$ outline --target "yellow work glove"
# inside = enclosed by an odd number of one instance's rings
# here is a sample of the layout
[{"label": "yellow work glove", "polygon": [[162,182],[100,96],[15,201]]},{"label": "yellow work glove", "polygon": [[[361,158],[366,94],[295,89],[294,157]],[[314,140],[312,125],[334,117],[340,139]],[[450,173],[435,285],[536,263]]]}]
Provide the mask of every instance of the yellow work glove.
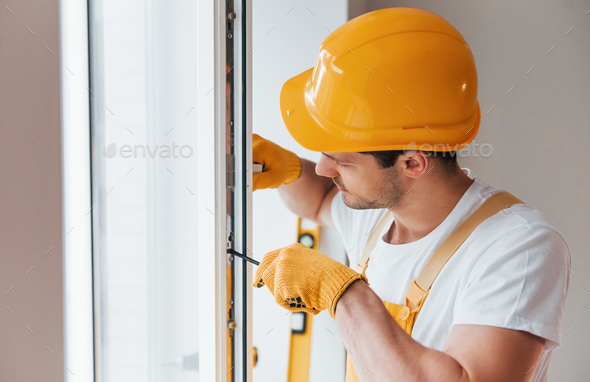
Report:
[{"label": "yellow work glove", "polygon": [[297,243],[268,253],[264,256],[256,272],[253,286],[259,288],[266,285],[275,298],[276,303],[287,310],[300,311],[308,311],[316,315],[322,310],[329,309],[330,317],[335,318],[336,305],[343,292],[355,281],[361,279],[369,284],[365,276],[319,252],[299,243]]},{"label": "yellow work glove", "polygon": [[253,174],[253,190],[271,188],[276,188],[284,184],[289,184],[300,178],[301,168],[301,160],[296,154],[283,148],[272,142],[263,138],[256,134],[253,134],[253,162],[265,165],[262,173]]}]

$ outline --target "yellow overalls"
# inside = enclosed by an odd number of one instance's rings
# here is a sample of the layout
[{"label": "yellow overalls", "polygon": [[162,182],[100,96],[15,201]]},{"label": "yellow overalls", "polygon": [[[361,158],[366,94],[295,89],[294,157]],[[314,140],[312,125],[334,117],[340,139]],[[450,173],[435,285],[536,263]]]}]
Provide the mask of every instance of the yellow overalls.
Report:
[{"label": "yellow overalls", "polygon": [[[421,309],[435,279],[445,264],[459,247],[477,226],[486,219],[515,204],[524,203],[508,192],[499,192],[491,196],[437,248],[418,276],[409,287],[405,299],[405,305],[395,304],[387,301],[383,301],[388,312],[403,330],[410,335],[417,315]],[[386,223],[393,218],[391,211],[382,218],[373,231],[366,245],[359,262],[355,268],[360,273],[364,274],[368,265],[369,257]],[[360,382],[352,364],[349,354],[347,352],[346,369],[346,382]]]}]

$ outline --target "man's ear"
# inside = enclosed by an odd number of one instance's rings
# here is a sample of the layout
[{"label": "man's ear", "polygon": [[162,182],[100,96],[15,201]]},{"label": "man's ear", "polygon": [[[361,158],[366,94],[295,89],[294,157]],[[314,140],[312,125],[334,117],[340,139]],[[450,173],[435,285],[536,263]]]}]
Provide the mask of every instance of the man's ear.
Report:
[{"label": "man's ear", "polygon": [[429,171],[432,155],[430,152],[418,151],[410,151],[405,154],[400,155],[399,160],[402,165],[402,170],[407,177],[412,178],[417,178],[425,174]]}]

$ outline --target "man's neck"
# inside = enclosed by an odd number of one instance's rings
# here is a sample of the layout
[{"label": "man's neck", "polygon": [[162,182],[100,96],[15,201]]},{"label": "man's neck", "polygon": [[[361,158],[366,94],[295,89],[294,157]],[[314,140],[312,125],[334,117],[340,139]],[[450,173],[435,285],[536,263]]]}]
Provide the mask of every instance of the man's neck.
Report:
[{"label": "man's neck", "polygon": [[417,182],[410,194],[405,196],[405,200],[399,207],[392,210],[394,215],[394,222],[383,238],[385,242],[392,244],[403,244],[416,241],[426,236],[444,221],[474,181],[461,171],[452,180],[435,182]]}]

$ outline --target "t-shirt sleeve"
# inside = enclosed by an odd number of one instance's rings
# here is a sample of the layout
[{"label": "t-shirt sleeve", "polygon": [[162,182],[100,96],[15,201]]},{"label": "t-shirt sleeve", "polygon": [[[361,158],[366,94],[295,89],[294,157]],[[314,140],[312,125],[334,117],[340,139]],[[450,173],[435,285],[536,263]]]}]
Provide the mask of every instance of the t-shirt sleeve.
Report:
[{"label": "t-shirt sleeve", "polygon": [[459,292],[455,303],[453,325],[460,324],[487,325],[525,331],[546,339],[545,348],[559,348],[561,344],[561,331],[562,319],[569,282],[571,262],[568,246],[560,234],[548,227],[540,225],[522,225],[494,241],[481,255],[472,268],[463,288]]}]

